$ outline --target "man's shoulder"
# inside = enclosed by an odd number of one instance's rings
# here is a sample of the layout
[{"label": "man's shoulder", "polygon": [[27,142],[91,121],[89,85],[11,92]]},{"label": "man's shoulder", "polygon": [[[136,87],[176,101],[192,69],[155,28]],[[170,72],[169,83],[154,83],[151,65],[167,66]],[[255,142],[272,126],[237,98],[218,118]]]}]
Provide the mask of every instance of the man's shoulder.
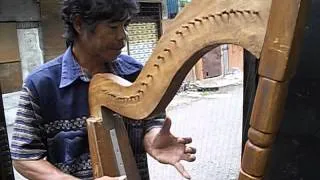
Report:
[{"label": "man's shoulder", "polygon": [[132,63],[136,63],[141,64],[141,63],[131,56],[124,54],[120,54],[118,57],[119,60],[124,61],[130,63],[131,62]]},{"label": "man's shoulder", "polygon": [[117,65],[120,71],[119,73],[124,74],[131,74],[135,73],[139,71],[143,68],[143,65],[138,61],[134,58],[130,56],[122,54],[120,56],[119,54],[117,61],[116,60],[116,65]]},{"label": "man's shoulder", "polygon": [[62,60],[62,56],[60,56],[47,62],[43,64],[30,73],[27,77],[24,82],[26,86],[28,86],[32,83],[33,86],[37,86],[44,82],[49,81],[60,81],[61,73]]},{"label": "man's shoulder", "polygon": [[31,73],[30,73],[29,77],[38,76],[36,75],[49,73],[51,72],[54,71],[61,69],[62,61],[62,56],[60,56],[47,62],[41,65],[37,68]]}]

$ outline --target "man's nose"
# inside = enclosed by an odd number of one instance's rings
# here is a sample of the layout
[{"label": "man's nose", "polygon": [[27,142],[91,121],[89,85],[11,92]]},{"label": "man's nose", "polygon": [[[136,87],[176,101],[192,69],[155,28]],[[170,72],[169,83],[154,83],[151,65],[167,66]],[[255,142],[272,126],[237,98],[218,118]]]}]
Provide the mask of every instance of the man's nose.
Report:
[{"label": "man's nose", "polygon": [[127,30],[123,27],[121,28],[120,28],[117,34],[117,40],[123,41],[127,40],[128,36]]}]

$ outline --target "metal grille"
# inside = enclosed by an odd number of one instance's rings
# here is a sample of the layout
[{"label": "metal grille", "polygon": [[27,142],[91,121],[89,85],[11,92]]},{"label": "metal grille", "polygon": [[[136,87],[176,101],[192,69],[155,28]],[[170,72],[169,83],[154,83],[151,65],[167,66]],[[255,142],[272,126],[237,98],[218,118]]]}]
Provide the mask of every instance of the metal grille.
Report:
[{"label": "metal grille", "polygon": [[129,35],[129,54],[133,57],[139,61],[144,64],[148,59],[152,53],[152,51],[155,46],[158,39],[157,23],[135,23],[130,25],[129,25],[128,29]]},{"label": "metal grille", "polygon": [[140,13],[138,15],[138,19],[144,18],[148,19],[159,20],[161,19],[162,8],[161,3],[152,3],[140,2]]},{"label": "metal grille", "polygon": [[151,54],[161,34],[161,26],[160,22],[162,18],[162,8],[161,3],[154,3],[140,2],[140,13],[134,18],[132,23],[128,27],[129,39],[126,53],[133,57],[139,61],[143,64],[147,61]]}]

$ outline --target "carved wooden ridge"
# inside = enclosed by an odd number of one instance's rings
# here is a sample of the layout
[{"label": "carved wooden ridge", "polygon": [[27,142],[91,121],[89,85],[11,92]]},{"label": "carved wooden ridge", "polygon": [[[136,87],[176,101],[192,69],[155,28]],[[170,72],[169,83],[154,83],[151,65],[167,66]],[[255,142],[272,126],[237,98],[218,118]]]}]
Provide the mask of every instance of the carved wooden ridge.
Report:
[{"label": "carved wooden ridge", "polygon": [[241,46],[249,51],[259,59],[259,82],[252,113],[248,135],[249,139],[246,144],[242,160],[241,169],[239,179],[262,179],[275,135],[278,130],[288,87],[288,82],[294,74],[299,45],[305,18],[308,0],[192,0],[174,20],[168,29],[158,42],[156,47],[136,81],[132,84],[121,78],[110,74],[98,74],[94,76],[90,84],[89,95],[90,112],[92,117],[101,118],[101,106],[105,107],[115,112],[132,119],[141,120],[163,111],[172,99],[189,71],[204,54],[220,44],[235,44]]}]

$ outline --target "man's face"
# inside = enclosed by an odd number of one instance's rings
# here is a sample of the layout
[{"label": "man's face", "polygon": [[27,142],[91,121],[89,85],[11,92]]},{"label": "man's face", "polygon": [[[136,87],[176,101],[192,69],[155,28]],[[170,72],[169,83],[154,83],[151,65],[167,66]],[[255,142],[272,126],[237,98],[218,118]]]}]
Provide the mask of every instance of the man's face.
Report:
[{"label": "man's face", "polygon": [[118,22],[111,22],[103,21],[97,24],[96,28],[95,28],[94,32],[87,32],[83,38],[82,36],[82,39],[86,47],[86,51],[93,57],[98,58],[95,60],[102,60],[106,62],[110,62],[116,59],[119,54],[120,54],[122,49],[125,45],[127,38],[127,32],[126,28],[129,23],[129,19],[126,20]]}]

